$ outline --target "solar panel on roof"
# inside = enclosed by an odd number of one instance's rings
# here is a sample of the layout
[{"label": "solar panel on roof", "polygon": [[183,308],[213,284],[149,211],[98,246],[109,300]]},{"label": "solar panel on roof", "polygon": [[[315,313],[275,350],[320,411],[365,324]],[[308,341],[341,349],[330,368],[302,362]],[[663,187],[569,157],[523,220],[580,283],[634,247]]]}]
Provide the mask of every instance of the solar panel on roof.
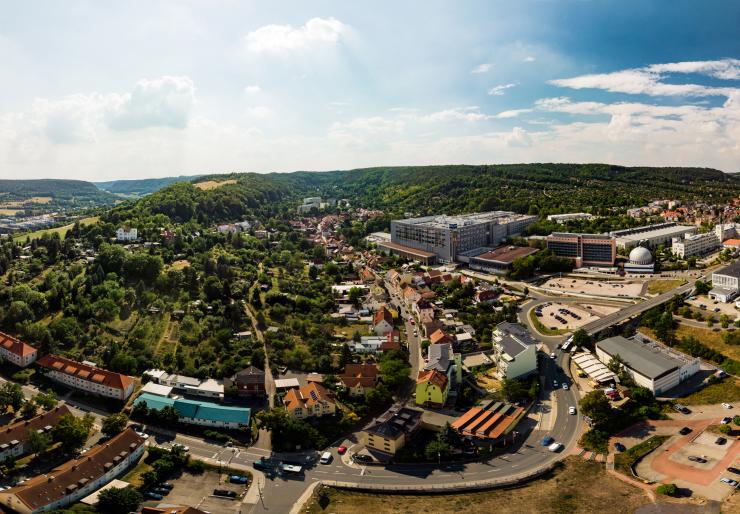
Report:
[{"label": "solar panel on roof", "polygon": [[317,395],[315,391],[310,391],[310,395],[311,397],[314,401],[318,401],[318,399]]}]

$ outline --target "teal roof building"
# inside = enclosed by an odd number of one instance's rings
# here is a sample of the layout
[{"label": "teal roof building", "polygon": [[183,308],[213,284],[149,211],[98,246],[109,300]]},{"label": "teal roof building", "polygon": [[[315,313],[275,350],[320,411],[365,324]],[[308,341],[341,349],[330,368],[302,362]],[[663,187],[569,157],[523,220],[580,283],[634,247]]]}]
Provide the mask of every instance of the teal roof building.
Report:
[{"label": "teal roof building", "polygon": [[236,428],[249,425],[251,412],[250,408],[224,406],[216,403],[185,399],[175,399],[143,392],[137,399],[135,404],[144,403],[149,409],[160,410],[166,407],[173,407],[182,422],[207,426],[219,427]]}]

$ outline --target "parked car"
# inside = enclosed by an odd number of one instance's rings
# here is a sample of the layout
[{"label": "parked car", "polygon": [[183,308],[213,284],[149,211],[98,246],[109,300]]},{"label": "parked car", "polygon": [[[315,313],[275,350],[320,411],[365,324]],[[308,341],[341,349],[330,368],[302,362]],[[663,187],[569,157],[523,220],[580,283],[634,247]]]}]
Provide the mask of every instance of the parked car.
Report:
[{"label": "parked car", "polygon": [[169,490],[172,490],[174,487],[174,485],[170,483],[166,482],[158,485],[157,487]]},{"label": "parked car", "polygon": [[733,467],[729,467],[728,466],[727,471],[737,474],[740,474],[740,469]]},{"label": "parked car", "polygon": [[679,434],[684,435],[686,435],[692,432],[692,429],[688,427],[684,427],[679,430]]},{"label": "parked car", "polygon": [[570,406],[568,410],[570,415],[575,415],[576,413],[576,408],[574,406]]},{"label": "parked car", "polygon": [[240,484],[247,484],[248,482],[248,477],[243,475],[232,475],[228,478],[231,483]]},{"label": "parked car", "polygon": [[719,437],[715,440],[715,444],[719,445],[723,445],[727,442],[726,438],[722,437]]},{"label": "parked car", "polygon": [[553,385],[556,389],[559,385],[559,384],[557,380],[553,380]]},{"label": "parked car", "polygon": [[563,383],[562,385],[562,389],[564,390],[568,390],[569,388],[568,384],[567,383]]},{"label": "parked car", "polygon": [[548,450],[551,452],[557,452],[561,450],[562,450],[563,446],[561,443],[557,443],[557,442],[550,445],[549,444]]},{"label": "parked car", "polygon": [[163,495],[156,493],[152,491],[147,491],[144,493],[144,497],[150,499],[159,501],[163,499]]},{"label": "parked car", "polygon": [[327,451],[322,454],[320,459],[320,463],[323,464],[330,464],[333,459],[333,455],[329,452]]},{"label": "parked car", "polygon": [[269,469],[269,463],[261,458],[260,458],[253,463],[253,467],[256,469],[261,471],[265,471]]},{"label": "parked car", "polygon": [[233,491],[222,489],[214,489],[213,494],[213,495],[218,496],[231,498],[235,498],[237,497],[237,493]]},{"label": "parked car", "polygon": [[550,356],[552,359],[556,359],[557,357],[556,353],[552,352],[550,355]]},{"label": "parked car", "polygon": [[700,463],[705,463],[706,461],[707,460],[703,458],[698,456],[693,456],[693,455],[687,457],[689,461]]},{"label": "parked car", "polygon": [[543,438],[542,443],[541,441],[542,446],[547,446],[551,445],[554,441],[554,438],[550,436],[547,436]]},{"label": "parked car", "polygon": [[690,413],[690,410],[686,407],[680,404],[675,404],[673,407],[675,411],[686,414]]},{"label": "parked car", "polygon": [[346,452],[347,451],[347,447],[343,445],[340,445],[337,450],[337,453],[340,455],[344,455]]},{"label": "parked car", "polygon": [[721,424],[725,425],[730,423],[732,420],[733,419],[729,417],[725,417],[721,419]]},{"label": "parked car", "polygon": [[163,488],[159,487],[157,487],[153,489],[153,493],[154,492],[163,496],[166,496],[171,491],[168,489]]},{"label": "parked car", "polygon": [[738,485],[738,481],[726,477],[722,477],[720,480],[720,482],[727,484],[733,487],[737,487]]},{"label": "parked car", "polygon": [[732,409],[732,405],[728,403],[722,403],[722,407],[726,409]]},{"label": "parked car", "polygon": [[189,447],[185,445],[179,443],[175,443],[172,445],[172,449],[177,449],[181,450],[186,453],[189,452]]},{"label": "parked car", "polygon": [[355,454],[353,457],[354,460],[360,462],[370,462],[372,461],[372,457],[370,455],[362,454]]},{"label": "parked car", "polygon": [[618,442],[617,442],[613,445],[615,446],[615,450],[619,452],[623,452],[627,449],[626,448],[622,443]]}]

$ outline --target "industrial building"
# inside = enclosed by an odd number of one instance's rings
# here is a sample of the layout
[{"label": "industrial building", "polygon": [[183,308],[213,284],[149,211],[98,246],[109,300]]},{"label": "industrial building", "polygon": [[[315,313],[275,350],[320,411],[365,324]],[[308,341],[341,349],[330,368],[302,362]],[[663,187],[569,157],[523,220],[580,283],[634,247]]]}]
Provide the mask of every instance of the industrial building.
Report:
[{"label": "industrial building", "polygon": [[740,287],[740,262],[738,262],[712,273],[712,282],[713,288],[709,293],[710,298],[727,303],[737,297]]},{"label": "industrial building", "polygon": [[462,262],[468,262],[470,269],[492,273],[504,274],[512,267],[513,263],[516,259],[526,257],[538,252],[538,248],[529,247],[503,246],[495,249],[483,248],[469,251],[464,254],[458,254],[458,260]]},{"label": "industrial building", "polygon": [[616,244],[618,248],[629,250],[637,246],[644,246],[650,248],[654,248],[662,244],[668,244],[676,237],[684,237],[687,235],[695,234],[697,230],[696,226],[680,225],[673,222],[664,223],[610,232],[610,236],[616,238]]},{"label": "industrial building", "polygon": [[624,363],[625,370],[639,386],[647,387],[656,396],[675,387],[699,371],[699,360],[677,352],[646,339],[628,339],[621,336],[616,336],[596,342],[596,355],[601,362],[607,365],[617,354]]},{"label": "industrial building", "polygon": [[558,232],[549,235],[546,240],[547,248],[557,256],[573,259],[576,267],[589,266],[612,266],[616,258],[616,248],[614,238],[607,235],[595,234],[582,234]]},{"label": "industrial building", "polygon": [[493,359],[496,364],[497,373],[501,378],[510,379],[524,377],[537,372],[537,358],[536,353],[537,343],[528,332],[525,327],[517,323],[503,322],[497,325],[493,332]]},{"label": "industrial building", "polygon": [[478,248],[498,246],[508,237],[520,234],[527,226],[536,221],[537,216],[521,215],[506,211],[492,211],[452,216],[444,215],[430,216],[400,220],[392,220],[391,225],[391,243],[379,244],[379,248],[401,255],[405,252],[414,256],[414,250],[433,254],[436,261],[443,262],[452,262],[457,260],[457,254]]},{"label": "industrial building", "polygon": [[593,215],[586,213],[567,213],[565,214],[558,214],[548,215],[547,218],[548,221],[554,221],[559,224],[563,224],[567,222],[567,221],[585,219],[589,219],[593,218]]},{"label": "industrial building", "polygon": [[687,258],[693,256],[700,256],[716,250],[720,247],[720,240],[714,232],[710,232],[700,234],[688,235],[684,238],[673,238],[671,250],[674,255],[681,258]]}]

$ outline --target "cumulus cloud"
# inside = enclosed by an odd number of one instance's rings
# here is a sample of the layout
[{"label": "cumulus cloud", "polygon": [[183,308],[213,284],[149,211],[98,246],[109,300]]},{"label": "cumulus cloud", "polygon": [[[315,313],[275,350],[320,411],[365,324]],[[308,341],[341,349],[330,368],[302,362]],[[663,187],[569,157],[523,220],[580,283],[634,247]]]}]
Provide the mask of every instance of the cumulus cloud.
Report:
[{"label": "cumulus cloud", "polygon": [[249,85],[244,88],[244,92],[249,95],[256,94],[260,92],[261,92],[261,87],[257,85]]},{"label": "cumulus cloud", "polygon": [[506,84],[501,84],[493,87],[488,90],[488,95],[495,96],[500,96],[504,95],[506,90],[514,87],[517,85],[514,83],[510,83]]},{"label": "cumulus cloud", "polygon": [[420,117],[420,121],[425,122],[438,122],[459,121],[474,122],[486,120],[491,118],[491,116],[480,112],[479,108],[476,106],[471,106],[469,107],[448,109],[431,113]]},{"label": "cumulus cloud", "polygon": [[528,147],[532,146],[532,139],[526,130],[518,126],[513,128],[511,133],[506,136],[505,141],[508,146],[517,147]]},{"label": "cumulus cloud", "polygon": [[492,68],[492,64],[488,63],[482,63],[477,66],[470,71],[471,74],[484,74],[488,72]]},{"label": "cumulus cloud", "polygon": [[340,39],[341,35],[347,32],[348,26],[335,18],[317,18],[309,19],[303,26],[281,25],[274,24],[263,26],[245,36],[246,49],[250,52],[257,53],[284,53],[303,50],[318,45],[329,45],[336,44]]},{"label": "cumulus cloud", "polygon": [[727,96],[736,89],[727,87],[719,87],[696,84],[682,84],[668,83],[663,81],[666,75],[673,73],[685,74],[690,73],[702,74],[716,78],[730,79],[738,79],[740,75],[740,60],[734,59],[726,59],[718,61],[699,61],[656,64],[641,68],[622,70],[610,73],[592,74],[563,79],[557,79],[549,82],[554,85],[574,89],[599,89],[615,93],[642,94],[654,96]]},{"label": "cumulus cloud", "polygon": [[187,125],[190,112],[195,103],[195,87],[192,80],[188,77],[167,76],[154,80],[140,80],[136,85],[133,91],[122,96],[112,98],[112,104],[106,115],[108,126],[115,130],[127,130],[151,127],[168,127],[182,129]]}]

